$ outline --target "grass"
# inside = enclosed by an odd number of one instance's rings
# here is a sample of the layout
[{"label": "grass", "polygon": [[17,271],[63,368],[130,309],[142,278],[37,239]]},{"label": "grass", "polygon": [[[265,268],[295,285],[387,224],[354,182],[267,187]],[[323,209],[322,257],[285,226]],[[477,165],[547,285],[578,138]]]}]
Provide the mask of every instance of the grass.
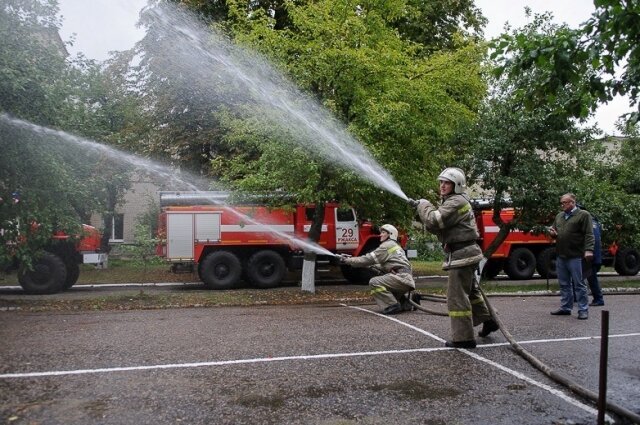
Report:
[{"label": "grass", "polygon": [[[214,291],[195,286],[183,291],[154,291],[142,289],[119,289],[115,291],[92,291],[84,296],[77,297],[58,296],[30,297],[0,297],[0,309],[31,311],[68,311],[123,310],[260,305],[289,305],[346,303],[353,304],[372,302],[368,287],[360,286],[351,288],[343,286],[337,287],[318,285],[314,294],[301,291],[297,285],[290,285],[270,290],[260,290],[248,288]],[[88,265],[82,265],[79,282],[84,284],[127,283],[198,282],[197,273],[189,272],[176,274],[171,272],[169,264],[140,264],[128,261],[114,260],[109,262],[109,268],[100,270]],[[548,285],[539,281],[519,282],[486,279],[481,283],[485,292],[493,294],[558,291],[557,279],[550,279]],[[412,263],[415,276],[426,276],[443,275],[440,262],[414,261]],[[633,289],[640,288],[640,277],[627,280],[601,281],[603,289],[624,288]],[[433,286],[420,287],[420,293],[444,295],[446,285],[439,279]],[[14,275],[0,275],[0,285],[18,285]],[[340,271],[336,270],[332,277],[340,277]],[[299,276],[291,274],[290,278],[299,280]]]},{"label": "grass", "polygon": [[[115,259],[109,261],[108,268],[104,269],[97,269],[91,265],[81,265],[81,271],[79,283],[86,284],[119,283],[152,283],[175,282],[199,282],[197,272],[187,272],[173,273],[169,263],[155,261],[147,264],[124,260]],[[442,275],[441,262],[431,262],[417,261],[412,263],[415,275]],[[18,285],[16,273],[6,275],[0,275],[0,285]],[[340,272],[336,269],[332,275],[341,276]]]},{"label": "grass", "polygon": [[[86,284],[125,283],[136,283],[199,282],[198,272],[183,271],[176,273],[172,272],[170,264],[157,261],[146,264],[118,259],[110,260],[107,269],[97,269],[91,265],[81,265],[81,271],[79,283]],[[415,276],[443,276],[447,273],[442,270],[442,263],[438,261],[412,261],[413,272]],[[16,274],[12,273],[8,275],[0,274],[0,285],[18,285]],[[627,287],[635,285],[640,286],[640,282],[630,281],[608,283],[602,282],[602,287],[614,286]],[[546,284],[539,285],[528,283],[518,285],[510,283],[509,288],[530,288],[548,289]],[[483,287],[499,289],[501,287],[499,281],[483,280]],[[341,272],[337,268],[329,273],[329,277],[341,278]],[[549,279],[550,288],[555,286],[557,290],[557,279]],[[605,268],[601,272],[613,272],[612,268]],[[296,276],[293,272],[290,276]]]}]

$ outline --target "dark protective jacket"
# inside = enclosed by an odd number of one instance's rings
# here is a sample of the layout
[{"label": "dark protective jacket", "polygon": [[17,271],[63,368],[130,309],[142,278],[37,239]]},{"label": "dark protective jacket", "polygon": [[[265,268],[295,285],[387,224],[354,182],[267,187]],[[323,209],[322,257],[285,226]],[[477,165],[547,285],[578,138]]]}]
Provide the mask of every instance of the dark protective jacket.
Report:
[{"label": "dark protective jacket", "polygon": [[481,248],[476,242],[479,237],[479,234],[471,205],[467,197],[460,194],[451,194],[442,198],[440,206],[436,208],[429,201],[421,200],[417,208],[421,220],[428,231],[436,235],[443,245],[446,255],[443,265],[443,270],[468,266],[479,263],[483,257]]},{"label": "dark protective jacket", "polygon": [[594,237],[592,220],[589,212],[576,208],[567,215],[564,211],[557,214],[552,227],[557,231],[556,242],[556,250],[559,257],[566,258],[582,258],[586,251],[594,251]]},{"label": "dark protective jacket", "polygon": [[601,241],[602,227],[599,221],[596,217],[592,215],[592,224],[594,236],[593,262],[594,265],[602,265],[602,250]]}]

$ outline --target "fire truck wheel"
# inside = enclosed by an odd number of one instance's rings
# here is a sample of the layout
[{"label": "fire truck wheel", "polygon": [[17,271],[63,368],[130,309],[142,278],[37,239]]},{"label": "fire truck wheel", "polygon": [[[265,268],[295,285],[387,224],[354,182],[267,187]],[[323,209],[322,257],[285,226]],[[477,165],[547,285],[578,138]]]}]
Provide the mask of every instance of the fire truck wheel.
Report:
[{"label": "fire truck wheel", "polygon": [[640,270],[640,255],[636,249],[630,248],[621,248],[617,253],[615,257],[614,267],[617,273],[623,276],[632,276],[637,274]]},{"label": "fire truck wheel", "polygon": [[274,251],[270,250],[262,250],[253,254],[248,260],[246,273],[249,280],[255,287],[264,289],[277,287],[282,281],[286,272],[286,268],[284,260],[281,255]]},{"label": "fire truck wheel", "polygon": [[505,271],[510,278],[514,280],[522,280],[531,278],[535,270],[536,261],[534,254],[527,248],[520,247],[513,250],[507,259],[505,265]]},{"label": "fire truck wheel", "polygon": [[503,265],[501,260],[489,260],[485,265],[482,271],[482,276],[489,279],[492,279],[496,277],[502,269]]},{"label": "fire truck wheel", "polygon": [[239,282],[242,271],[241,263],[238,257],[230,251],[215,251],[208,254],[200,264],[199,269],[199,274],[206,287],[210,289],[228,289],[232,288]]},{"label": "fire truck wheel", "polygon": [[556,264],[556,260],[557,256],[555,247],[548,247],[541,251],[538,255],[536,261],[536,269],[542,278],[557,278]]},{"label": "fire truck wheel", "polygon": [[65,265],[62,259],[57,255],[45,251],[33,264],[33,271],[23,266],[19,271],[18,276],[18,280],[20,284],[27,293],[34,294],[50,294],[55,293],[63,289],[64,283],[67,277],[67,273]]},{"label": "fire truck wheel", "polygon": [[80,267],[78,263],[73,262],[69,262],[66,264],[67,276],[62,289],[66,290],[72,287],[77,281],[79,277],[80,273]]},{"label": "fire truck wheel", "polygon": [[346,265],[339,266],[344,278],[351,284],[368,284],[371,278],[377,275],[375,272],[367,268],[356,268]]}]

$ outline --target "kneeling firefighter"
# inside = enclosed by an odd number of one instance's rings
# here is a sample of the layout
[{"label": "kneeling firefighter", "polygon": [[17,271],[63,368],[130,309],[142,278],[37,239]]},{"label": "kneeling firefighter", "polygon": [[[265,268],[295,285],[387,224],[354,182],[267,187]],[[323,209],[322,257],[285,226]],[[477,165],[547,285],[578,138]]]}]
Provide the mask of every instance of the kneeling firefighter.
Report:
[{"label": "kneeling firefighter", "polygon": [[411,266],[402,247],[397,243],[398,233],[396,228],[389,224],[384,224],[380,229],[380,236],[381,244],[377,249],[362,256],[356,257],[340,256],[340,263],[355,267],[373,267],[385,273],[370,279],[371,292],[378,306],[382,309],[382,313],[389,315],[412,309],[406,294],[415,289],[415,283],[412,274]]},{"label": "kneeling firefighter", "polygon": [[466,194],[466,177],[460,168],[446,168],[438,177],[441,201],[438,207],[423,199],[417,201],[409,200],[409,204],[416,208],[421,221],[427,230],[437,236],[443,247],[446,256],[442,268],[448,272],[447,303],[451,324],[452,340],[446,342],[445,346],[460,348],[476,348],[473,327],[483,323],[483,327],[479,334],[481,338],[499,329],[497,323],[492,319],[479,290],[475,273],[479,263],[483,258],[483,253],[477,242],[479,235],[472,207]]}]

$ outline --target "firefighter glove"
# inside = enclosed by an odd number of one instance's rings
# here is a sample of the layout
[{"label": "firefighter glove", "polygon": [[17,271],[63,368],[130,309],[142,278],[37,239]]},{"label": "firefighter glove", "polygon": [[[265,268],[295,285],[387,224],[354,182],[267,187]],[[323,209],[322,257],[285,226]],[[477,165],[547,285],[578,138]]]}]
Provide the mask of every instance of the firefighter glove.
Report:
[{"label": "firefighter glove", "polygon": [[420,201],[409,198],[407,201],[410,207],[415,208],[419,205],[419,202]]}]

